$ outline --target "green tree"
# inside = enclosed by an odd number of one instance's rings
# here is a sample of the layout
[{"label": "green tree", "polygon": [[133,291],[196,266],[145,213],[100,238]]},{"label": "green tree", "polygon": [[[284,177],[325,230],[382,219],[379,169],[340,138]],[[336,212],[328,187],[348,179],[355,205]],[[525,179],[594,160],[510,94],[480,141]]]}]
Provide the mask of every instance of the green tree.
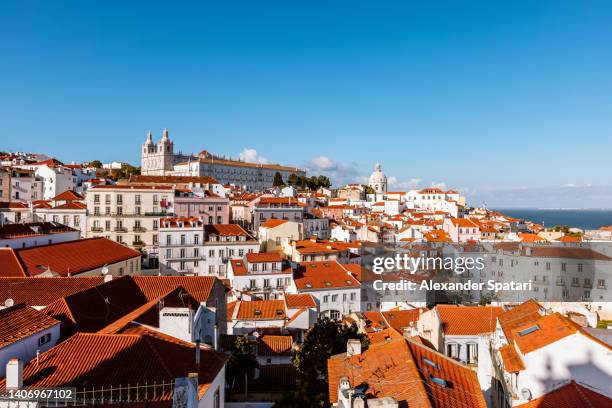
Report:
[{"label": "green tree", "polygon": [[297,370],[298,384],[297,389],[286,393],[276,406],[289,408],[306,407],[329,407],[327,360],[333,355],[345,352],[348,339],[359,339],[362,343],[362,347],[366,348],[369,342],[367,336],[359,333],[356,324],[348,325],[326,318],[319,318],[315,325],[306,332],[303,343],[293,358],[293,363]]},{"label": "green tree", "polygon": [[277,187],[278,186],[283,186],[284,184],[281,173],[280,172],[276,172],[274,175],[273,182],[273,186]]},{"label": "green tree", "polygon": [[297,186],[299,182],[299,177],[295,174],[291,174],[288,178],[286,183],[292,186]]},{"label": "green tree", "polygon": [[95,168],[97,169],[102,168],[102,164],[101,161],[97,160],[94,160],[89,163],[90,166]]},{"label": "green tree", "polygon": [[249,380],[253,379],[255,369],[259,366],[254,349],[253,344],[246,335],[236,338],[231,350],[231,355],[227,365],[226,378],[228,383],[233,389],[240,385],[244,386],[245,374]]},{"label": "green tree", "polygon": [[318,179],[318,186],[317,188],[323,187],[328,188],[331,186],[331,182],[329,178],[323,175],[319,175],[317,179]]}]

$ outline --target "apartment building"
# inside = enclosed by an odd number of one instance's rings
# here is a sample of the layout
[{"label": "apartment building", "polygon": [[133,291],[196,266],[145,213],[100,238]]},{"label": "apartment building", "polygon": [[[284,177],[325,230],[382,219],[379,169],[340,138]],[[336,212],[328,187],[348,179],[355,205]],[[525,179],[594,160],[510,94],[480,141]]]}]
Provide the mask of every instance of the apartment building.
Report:
[{"label": "apartment building", "polygon": [[316,262],[302,262],[298,264],[294,273],[294,280],[298,294],[309,294],[313,296],[319,305],[319,312],[321,316],[325,316],[335,320],[339,319],[343,316],[360,310],[361,298],[361,290],[360,283],[353,275],[350,270],[336,261],[320,261]]},{"label": "apartment building", "polygon": [[158,264],[158,252],[160,217],[173,216],[175,189],[170,185],[152,185],[126,184],[124,185],[98,185],[91,188],[87,195],[87,237],[103,236],[136,249],[144,251],[149,267],[156,268]]},{"label": "apartment building", "polygon": [[190,275],[195,276],[204,274],[204,258],[202,245],[204,241],[204,224],[198,217],[174,217],[160,219],[159,240],[159,255],[160,273],[163,275]]},{"label": "apartment building", "polygon": [[229,260],[236,258],[243,258],[246,254],[259,252],[260,244],[240,226],[236,224],[214,224],[205,226],[204,242],[202,248],[204,258],[203,261],[204,275],[215,275],[219,277],[226,277]]},{"label": "apartment building", "polygon": [[243,257],[239,259],[232,259],[228,266],[228,273],[227,275],[230,280],[232,288],[241,292],[246,292],[254,297],[264,299],[274,299],[284,297],[284,293],[297,293],[293,281],[293,272],[289,263],[283,260],[280,254],[276,252],[265,252],[263,253],[248,253]]},{"label": "apartment building", "polygon": [[292,221],[302,223],[304,218],[304,214],[306,205],[300,202],[296,199],[292,197],[265,197],[260,199],[258,203],[254,205],[253,214],[253,230],[258,231],[260,225],[270,219],[279,219]]}]

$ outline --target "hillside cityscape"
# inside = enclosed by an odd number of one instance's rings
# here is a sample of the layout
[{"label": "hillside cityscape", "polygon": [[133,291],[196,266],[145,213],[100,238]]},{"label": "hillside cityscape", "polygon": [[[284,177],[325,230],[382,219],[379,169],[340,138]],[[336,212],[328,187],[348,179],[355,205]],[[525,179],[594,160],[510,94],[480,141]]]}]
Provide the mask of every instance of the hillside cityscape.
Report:
[{"label": "hillside cityscape", "polygon": [[[608,287],[612,279],[612,225],[584,230],[570,225],[544,225],[469,203],[458,190],[435,187],[390,192],[382,164],[376,163],[366,184],[333,185],[328,177],[284,164],[254,163],[207,152],[186,155],[177,152],[167,129],[157,141],[149,131],[140,147],[141,163],[63,162],[49,155],[5,151],[0,158],[0,390],[0,406],[75,406],[304,407],[549,407],[562,402],[571,407],[603,407],[612,405],[611,375],[612,313]],[[409,271],[405,266],[379,267],[389,258],[424,261]],[[462,268],[450,271],[442,264],[447,260]],[[50,396],[44,393],[60,389],[71,394]]]}]

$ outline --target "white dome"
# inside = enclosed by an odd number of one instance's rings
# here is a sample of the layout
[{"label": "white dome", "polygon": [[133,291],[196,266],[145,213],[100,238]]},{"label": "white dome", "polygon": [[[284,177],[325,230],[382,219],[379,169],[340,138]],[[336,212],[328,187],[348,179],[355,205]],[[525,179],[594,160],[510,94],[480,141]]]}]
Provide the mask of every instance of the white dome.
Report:
[{"label": "white dome", "polygon": [[381,170],[381,166],[378,162],[374,167],[374,171],[371,175],[369,179],[369,186],[373,188],[377,193],[382,193],[386,192],[387,186],[387,178]]}]

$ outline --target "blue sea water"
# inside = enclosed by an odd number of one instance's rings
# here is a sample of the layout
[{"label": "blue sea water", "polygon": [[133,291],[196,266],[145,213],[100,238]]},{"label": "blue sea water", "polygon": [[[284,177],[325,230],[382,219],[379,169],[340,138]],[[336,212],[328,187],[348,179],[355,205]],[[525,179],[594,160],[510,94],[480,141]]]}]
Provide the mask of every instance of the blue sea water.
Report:
[{"label": "blue sea water", "polygon": [[565,225],[582,229],[597,229],[602,226],[607,226],[612,225],[612,210],[594,210],[572,209],[495,209],[498,211],[509,216],[526,220],[538,223],[543,223],[547,227],[551,227],[557,225]]}]

